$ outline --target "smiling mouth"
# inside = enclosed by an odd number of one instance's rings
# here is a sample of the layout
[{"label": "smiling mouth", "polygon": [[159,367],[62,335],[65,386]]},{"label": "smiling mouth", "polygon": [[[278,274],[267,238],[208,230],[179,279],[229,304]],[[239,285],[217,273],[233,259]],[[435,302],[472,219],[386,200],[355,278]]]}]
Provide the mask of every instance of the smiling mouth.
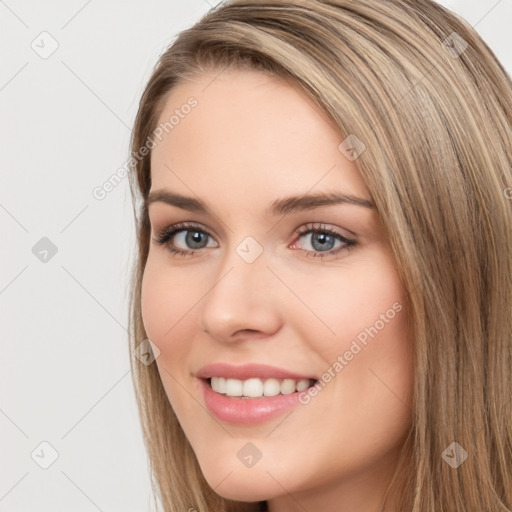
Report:
[{"label": "smiling mouth", "polygon": [[267,378],[263,379],[257,378],[252,378],[244,380],[220,377],[213,377],[204,379],[215,393],[229,397],[245,399],[271,397],[281,395],[289,395],[295,393],[304,391],[316,384],[319,380],[311,379],[285,379]]}]

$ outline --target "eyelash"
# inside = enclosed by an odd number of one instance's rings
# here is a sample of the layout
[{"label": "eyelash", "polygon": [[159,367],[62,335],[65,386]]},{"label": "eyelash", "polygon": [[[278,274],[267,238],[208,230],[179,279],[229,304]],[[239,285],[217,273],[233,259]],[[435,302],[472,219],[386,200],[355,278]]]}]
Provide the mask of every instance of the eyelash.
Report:
[{"label": "eyelash", "polygon": [[[344,243],[345,245],[336,249],[332,249],[328,251],[310,251],[302,249],[308,257],[317,257],[322,258],[334,255],[344,250],[351,251],[359,242],[342,235],[338,232],[331,228],[321,224],[319,225],[307,224],[297,231],[296,237],[299,238],[308,233],[326,233],[332,236],[336,239]],[[201,226],[192,223],[182,222],[164,228],[158,232],[154,240],[158,245],[167,245],[169,250],[173,255],[190,256],[201,249],[189,250],[185,250],[174,247],[169,243],[174,235],[182,231],[196,231],[207,235],[213,238],[211,234]]]}]

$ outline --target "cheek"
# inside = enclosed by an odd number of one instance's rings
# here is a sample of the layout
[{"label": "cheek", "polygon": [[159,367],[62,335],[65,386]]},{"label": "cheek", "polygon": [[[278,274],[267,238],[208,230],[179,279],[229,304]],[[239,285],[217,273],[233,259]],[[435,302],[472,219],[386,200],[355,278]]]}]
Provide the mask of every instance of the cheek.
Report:
[{"label": "cheek", "polygon": [[172,271],[166,262],[156,257],[154,259],[148,258],[141,284],[141,309],[145,330],[148,337],[160,350],[160,354],[155,361],[167,395],[177,414],[182,408],[181,404],[188,398],[182,396],[182,388],[176,383],[184,381],[184,373],[188,367],[187,360],[191,345],[193,314],[192,306],[202,296],[179,271]]},{"label": "cheek", "polygon": [[[296,317],[305,319],[301,322],[308,330],[307,339],[317,340],[316,351],[336,356],[340,350],[348,349],[352,340],[359,339],[362,344],[378,332],[401,331],[398,327],[405,317],[404,291],[393,268],[383,261],[381,265],[362,265],[333,272],[331,268],[324,276],[316,276],[312,285],[312,280],[296,281],[294,290],[297,296],[303,299],[301,303],[295,301]],[[315,330],[317,334],[313,336]]]},{"label": "cheek", "polygon": [[190,315],[192,305],[201,297],[201,292],[194,287],[183,272],[170,270],[165,261],[161,261],[161,257],[149,257],[144,271],[141,288],[141,308],[144,325],[149,338],[157,343],[162,351],[167,341],[171,339],[175,333],[183,329],[187,315]]},{"label": "cheek", "polygon": [[165,325],[167,316],[166,311],[172,310],[172,304],[168,304],[170,299],[172,301],[173,294],[169,292],[169,288],[168,284],[159,271],[157,267],[148,260],[143,275],[141,290],[141,309],[145,330],[149,338],[153,341],[161,340],[165,332]]},{"label": "cheek", "polygon": [[[413,362],[412,341],[407,330],[407,312],[406,294],[391,262],[386,258],[373,258],[373,266],[362,264],[345,272],[331,273],[326,278],[315,279],[315,287],[300,288],[299,293],[308,297],[308,305],[318,318],[303,322],[303,337],[308,340],[313,351],[320,355],[325,364],[323,380],[332,383],[329,387],[334,402],[343,404],[345,410],[358,410],[375,411],[375,417],[399,414],[399,423],[403,420],[401,412],[407,413],[412,400],[413,378]],[[367,419],[370,425],[375,420],[370,413]],[[388,418],[393,422],[398,418]]]}]

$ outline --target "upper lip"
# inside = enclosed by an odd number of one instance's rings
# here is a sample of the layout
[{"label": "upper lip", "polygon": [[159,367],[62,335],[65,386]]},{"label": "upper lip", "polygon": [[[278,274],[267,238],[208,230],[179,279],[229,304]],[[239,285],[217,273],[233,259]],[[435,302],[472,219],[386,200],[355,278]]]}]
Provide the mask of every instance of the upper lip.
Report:
[{"label": "upper lip", "polygon": [[223,377],[244,380],[251,378],[262,378],[293,379],[298,380],[305,379],[311,379],[316,380],[316,377],[301,374],[284,369],[262,364],[251,364],[235,365],[227,363],[219,363],[204,365],[196,374],[197,378],[207,379],[213,377]]}]

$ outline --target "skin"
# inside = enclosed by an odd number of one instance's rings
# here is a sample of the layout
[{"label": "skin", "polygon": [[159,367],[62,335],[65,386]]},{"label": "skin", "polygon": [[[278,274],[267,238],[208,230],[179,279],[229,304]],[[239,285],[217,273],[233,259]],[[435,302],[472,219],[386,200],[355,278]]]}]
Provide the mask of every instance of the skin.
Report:
[{"label": "skin", "polygon": [[[402,444],[411,424],[413,374],[411,341],[406,333],[407,310],[404,290],[399,279],[375,209],[349,204],[336,204],[274,217],[264,211],[277,198],[319,192],[340,192],[372,200],[356,165],[337,149],[344,137],[307,96],[278,78],[257,71],[215,70],[176,85],[168,98],[160,119],[163,123],[193,95],[199,103],[153,149],[151,159],[152,192],[164,189],[201,199],[210,205],[211,213],[194,213],[159,201],[149,204],[152,238],[142,286],[142,312],[147,335],[161,352],[156,361],[167,396],[192,446],[207,481],[219,495],[239,501],[268,501],[271,512],[289,512],[309,510],[370,512],[379,510]],[[252,425],[236,425],[218,420],[207,411],[195,372],[210,362],[269,364],[307,375],[321,376],[350,346],[360,332],[374,324],[396,302],[403,307],[307,405],[300,405],[272,420]],[[191,256],[174,255],[153,240],[161,229],[184,220],[205,228],[207,247],[195,249],[186,244],[184,231],[170,242],[179,248],[195,251]],[[299,238],[296,231],[308,223],[319,223],[356,240],[358,245],[323,258],[311,256],[323,252],[313,243],[311,230]],[[245,262],[235,250],[248,235],[256,239],[264,252],[252,263]],[[236,453],[249,441],[262,453],[262,458],[249,469],[242,464]],[[337,241],[334,250],[345,245]]]}]

